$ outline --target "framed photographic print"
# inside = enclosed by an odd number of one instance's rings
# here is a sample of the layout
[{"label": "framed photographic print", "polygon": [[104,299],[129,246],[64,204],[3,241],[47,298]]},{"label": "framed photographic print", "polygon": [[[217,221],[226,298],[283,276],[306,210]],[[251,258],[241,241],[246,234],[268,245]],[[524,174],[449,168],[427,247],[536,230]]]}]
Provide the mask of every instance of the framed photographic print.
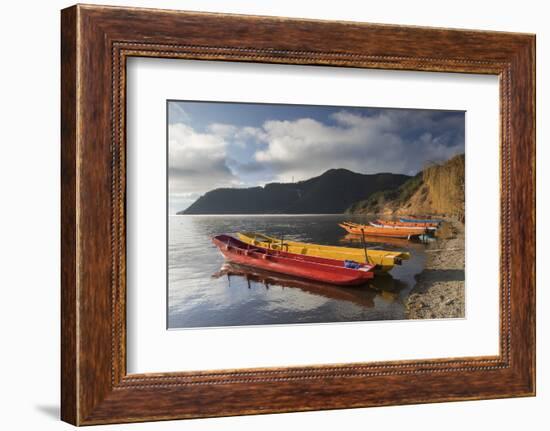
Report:
[{"label": "framed photographic print", "polygon": [[[456,111],[329,106],[168,100],[167,105],[168,171],[168,329],[276,324],[395,320],[406,318],[443,318],[464,317],[464,143],[465,113]],[[446,285],[444,302],[424,304],[420,294],[411,297],[410,290],[419,283]],[[409,220],[405,214],[445,214],[449,219]],[[427,261],[437,276],[428,276]],[[430,296],[438,288],[429,286]]]},{"label": "framed photographic print", "polygon": [[79,5],[62,12],[62,420],[80,425],[526,396],[535,394],[535,236],[534,35]]}]

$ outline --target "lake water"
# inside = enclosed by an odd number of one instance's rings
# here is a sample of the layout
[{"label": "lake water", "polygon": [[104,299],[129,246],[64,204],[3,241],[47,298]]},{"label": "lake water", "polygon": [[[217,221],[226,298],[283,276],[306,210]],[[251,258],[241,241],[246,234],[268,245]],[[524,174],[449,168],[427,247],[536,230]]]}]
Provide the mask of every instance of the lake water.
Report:
[{"label": "lake water", "polygon": [[221,234],[234,234],[240,231],[253,231],[287,239],[324,244],[363,247],[338,226],[339,222],[349,220],[365,223],[369,220],[364,217],[341,215],[248,215],[196,216],[169,216],[168,328],[212,327],[250,325],[342,322],[405,319],[404,303],[415,283],[415,276],[422,271],[425,260],[424,245],[401,240],[381,239],[379,243],[367,238],[367,248],[410,251],[411,259],[396,267],[387,275],[375,277],[368,285],[357,287],[336,287],[225,264],[221,254],[211,241],[211,237]]}]

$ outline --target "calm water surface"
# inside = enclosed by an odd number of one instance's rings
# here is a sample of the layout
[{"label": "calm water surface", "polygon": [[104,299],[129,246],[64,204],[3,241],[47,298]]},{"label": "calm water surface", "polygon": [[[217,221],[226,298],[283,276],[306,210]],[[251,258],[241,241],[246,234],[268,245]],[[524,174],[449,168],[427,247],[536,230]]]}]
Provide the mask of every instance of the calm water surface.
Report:
[{"label": "calm water surface", "polygon": [[211,237],[220,234],[235,234],[240,231],[253,231],[293,240],[325,244],[361,247],[355,238],[349,236],[336,224],[347,219],[365,223],[367,218],[338,215],[257,216],[253,215],[193,216],[169,216],[168,328],[212,327],[250,325],[362,321],[404,319],[404,302],[415,283],[415,275],[422,271],[425,259],[424,245],[401,240],[367,239],[367,248],[410,251],[411,259],[394,268],[388,276],[377,276],[368,285],[357,287],[339,287],[295,279],[275,274],[227,265],[218,250],[211,242]]}]

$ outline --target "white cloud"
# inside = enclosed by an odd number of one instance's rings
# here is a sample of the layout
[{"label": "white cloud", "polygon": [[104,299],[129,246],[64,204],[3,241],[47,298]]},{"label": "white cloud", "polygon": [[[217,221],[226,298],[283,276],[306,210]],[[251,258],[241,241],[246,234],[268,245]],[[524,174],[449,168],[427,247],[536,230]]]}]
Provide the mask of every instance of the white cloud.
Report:
[{"label": "white cloud", "polygon": [[208,131],[218,137],[226,138],[231,137],[235,135],[239,129],[235,126],[227,124],[214,123],[208,126]]},{"label": "white cloud", "polygon": [[171,207],[181,204],[183,209],[207,191],[219,187],[231,187],[239,184],[239,180],[226,164],[227,152],[227,143],[223,136],[229,131],[225,128],[214,127],[209,133],[199,133],[189,126],[182,123],[169,124],[169,187]]},{"label": "white cloud", "polygon": [[[368,117],[344,111],[331,115],[336,124],[328,125],[312,119],[304,118],[292,121],[268,121],[255,133],[267,144],[266,148],[256,151],[255,158],[257,162],[269,166],[278,173],[279,180],[285,181],[292,177],[298,180],[310,178],[332,168],[344,168],[363,173],[391,172],[396,173],[414,174],[422,168],[426,160],[444,160],[463,150],[463,142],[458,142],[454,145],[444,133],[446,127],[437,127],[431,115],[425,115],[419,111],[387,111],[380,115]],[[441,129],[441,133],[434,135],[426,133],[412,139],[404,134],[414,128]]]},{"label": "white cloud", "polygon": [[239,130],[235,136],[241,139],[253,139],[253,143],[258,143],[266,140],[268,136],[263,130],[264,129],[253,127],[247,126],[239,129]]}]

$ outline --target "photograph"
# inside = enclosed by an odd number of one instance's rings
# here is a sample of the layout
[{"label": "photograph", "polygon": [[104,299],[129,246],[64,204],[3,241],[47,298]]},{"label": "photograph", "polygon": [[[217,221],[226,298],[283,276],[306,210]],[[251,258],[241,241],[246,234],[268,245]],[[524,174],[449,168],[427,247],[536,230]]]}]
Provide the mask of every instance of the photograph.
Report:
[{"label": "photograph", "polygon": [[402,108],[252,103],[186,100],[166,100],[167,149],[167,329],[333,323],[422,319],[465,318],[465,111]]}]

